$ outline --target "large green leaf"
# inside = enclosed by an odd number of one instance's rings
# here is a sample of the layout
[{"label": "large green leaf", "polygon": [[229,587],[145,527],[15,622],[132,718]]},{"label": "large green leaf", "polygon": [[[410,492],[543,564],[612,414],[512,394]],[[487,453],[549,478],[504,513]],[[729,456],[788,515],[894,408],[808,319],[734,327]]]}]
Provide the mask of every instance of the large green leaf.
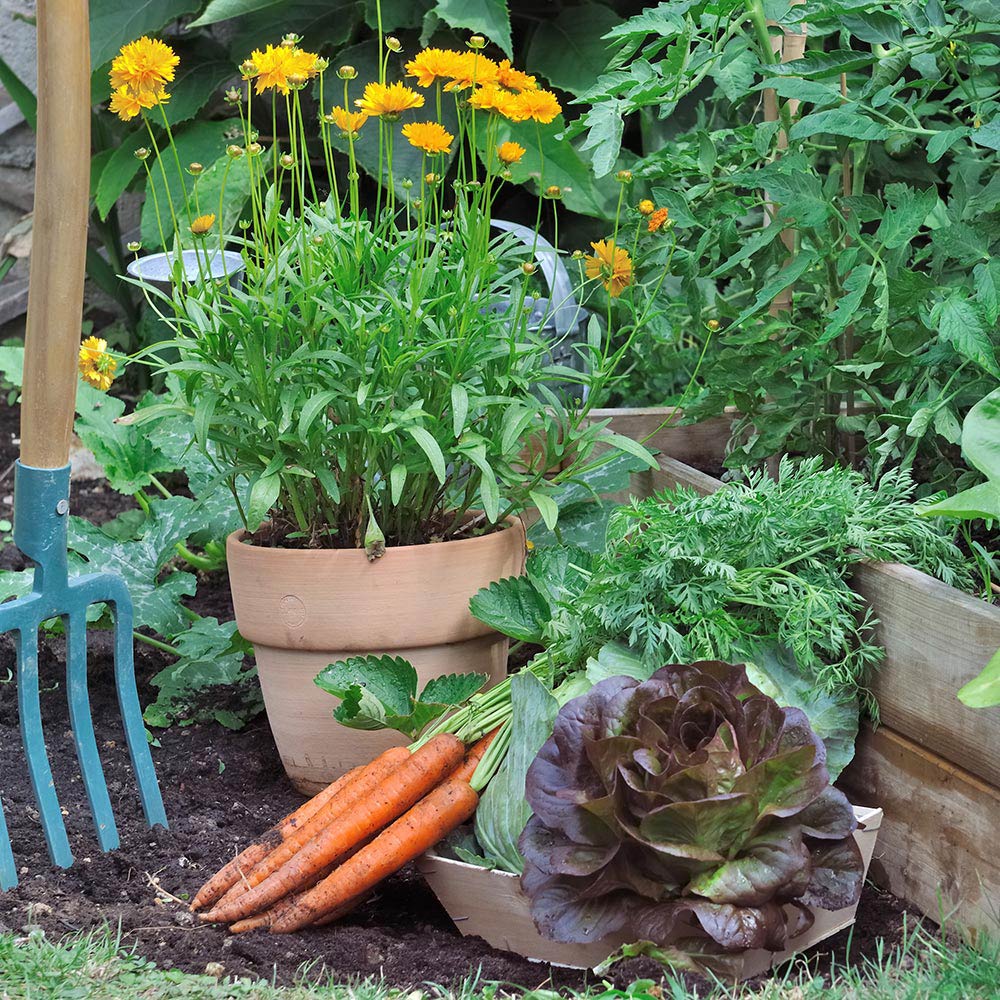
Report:
[{"label": "large green leaf", "polygon": [[510,18],[506,0],[439,0],[432,12],[452,28],[463,28],[484,35],[489,41],[500,47],[509,58],[513,59]]},{"label": "large green leaf", "polygon": [[583,590],[589,577],[592,558],[590,553],[582,549],[569,546],[536,548],[527,561],[527,575],[537,591],[543,596],[550,609],[554,609],[558,603],[572,599]]},{"label": "large green leaf", "polygon": [[126,137],[114,150],[104,163],[96,183],[95,196],[95,205],[101,219],[105,219],[117,201],[142,168],[142,162],[134,156],[137,149],[148,145],[149,137],[145,132],[136,131]]},{"label": "large green leaf", "polygon": [[1000,379],[1000,371],[990,333],[977,303],[967,297],[964,291],[959,290],[936,305],[931,313],[931,322],[935,324],[942,340],[950,345],[963,357],[975,363],[995,377]]},{"label": "large green leaf", "polygon": [[545,628],[552,614],[544,598],[527,577],[512,577],[491,583],[489,587],[482,589],[470,599],[470,610],[475,617],[497,631],[521,641],[543,643]]},{"label": "large green leaf", "polygon": [[257,11],[279,6],[282,0],[210,0],[202,14],[189,24],[191,28],[202,27]]},{"label": "large green leaf", "polygon": [[930,505],[921,508],[921,514],[951,517],[963,520],[991,520],[1000,519],[1000,482],[992,481],[980,484]]},{"label": "large green leaf", "polygon": [[958,699],[968,706],[974,708],[987,708],[1000,705],[1000,649],[991,658],[981,673],[974,679],[962,687],[958,692]]},{"label": "large green leaf", "polygon": [[601,36],[622,21],[621,17],[607,5],[587,1],[578,5],[566,6],[554,16],[543,17],[532,37],[524,60],[530,72],[541,75],[552,85],[579,95],[593,86],[595,77],[604,70],[610,55],[609,43]]},{"label": "large green leaf", "polygon": [[129,539],[115,537],[115,523],[100,527],[78,516],[70,519],[69,547],[88,561],[91,570],[120,575],[128,587],[134,604],[136,627],[146,626],[165,636],[176,635],[187,627],[188,621],[180,599],[195,594],[196,580],[190,573],[169,571],[165,576],[160,575],[173,555],[177,542],[186,540],[201,525],[194,502],[185,496],[151,502],[151,514],[142,522],[136,537]]},{"label": "large green leaf", "polygon": [[872,119],[861,113],[857,105],[851,105],[812,113],[803,117],[792,126],[790,137],[794,140],[806,138],[819,134],[829,134],[864,140],[886,139],[890,134],[890,129],[885,125]]},{"label": "large green leaf", "polygon": [[648,680],[656,668],[650,665],[637,653],[622,643],[606,643],[598,652],[597,656],[588,659],[585,667],[587,680],[592,685],[612,677],[624,676],[643,681]]},{"label": "large green leaf", "polygon": [[135,0],[125,5],[116,0],[90,0],[90,42],[92,67],[99,68],[115,55],[121,46],[138,38],[143,35],[155,33],[165,25],[197,10],[201,5],[202,0]]},{"label": "large green leaf", "polygon": [[510,748],[499,770],[487,786],[475,815],[476,836],[488,859],[503,870],[520,874],[523,869],[523,859],[517,848],[517,841],[532,813],[525,798],[525,780],[528,769],[542,746],[552,733],[552,728],[559,706],[552,694],[532,672],[523,671],[511,677],[511,733]]},{"label": "large green leaf", "polygon": [[[125,407],[121,400],[105,394],[94,396],[81,394],[75,430],[82,442],[91,450],[102,467],[113,489],[126,495],[133,495],[150,486],[156,474],[176,470],[179,464],[158,447],[148,425],[139,427],[119,422]],[[139,411],[153,400],[151,396],[138,406]],[[93,403],[88,407],[81,405],[88,399]]]},{"label": "large green leaf", "polygon": [[789,649],[770,646],[747,651],[748,661],[745,665],[748,678],[752,684],[783,707],[799,708],[806,714],[814,732],[823,742],[827,751],[827,766],[832,782],[853,758],[859,723],[859,706],[856,698],[846,694],[832,694],[818,688],[808,675],[799,670]]},{"label": "large green leaf", "polygon": [[[531,122],[518,123],[502,121],[497,129],[496,144],[515,140],[527,150],[520,162],[511,167],[512,182],[522,184],[531,183],[539,190],[554,185],[563,189],[562,200],[570,210],[599,218],[612,218],[620,186],[611,178],[601,184],[596,180],[589,160],[570,141],[557,137],[566,126],[561,115],[550,124],[537,126]],[[479,140],[480,156],[486,155],[486,136],[481,134]]]},{"label": "large green leaf", "polygon": [[1000,389],[996,389],[973,406],[967,415],[963,425],[962,438],[962,451],[966,459],[1000,488]]},{"label": "large green leaf", "polygon": [[343,64],[343,57],[339,50],[353,35],[362,18],[362,6],[355,0],[279,0],[262,9],[242,16],[232,26],[233,32],[230,42],[230,51],[235,63],[241,62],[253,49],[269,43],[276,44],[286,32],[294,32],[302,37],[304,47],[310,51],[321,51],[336,58],[335,66]]},{"label": "large green leaf", "polygon": [[216,721],[230,729],[241,729],[264,708],[255,666],[247,667],[245,658],[252,654],[252,646],[239,635],[234,621],[221,623],[213,617],[199,619],[172,640],[180,659],[152,677],[151,681],[157,692],[157,699],[145,709],[144,719],[148,725],[162,728],[176,723],[183,726],[205,721]]},{"label": "large green leaf", "polygon": [[349,658],[329,665],[314,680],[321,689],[342,700],[333,713],[338,722],[351,728],[366,730],[394,729],[413,739],[432,721],[461,704],[482,688],[488,678],[482,674],[453,674],[432,679],[417,698],[417,674],[411,664],[401,657],[369,655]]}]

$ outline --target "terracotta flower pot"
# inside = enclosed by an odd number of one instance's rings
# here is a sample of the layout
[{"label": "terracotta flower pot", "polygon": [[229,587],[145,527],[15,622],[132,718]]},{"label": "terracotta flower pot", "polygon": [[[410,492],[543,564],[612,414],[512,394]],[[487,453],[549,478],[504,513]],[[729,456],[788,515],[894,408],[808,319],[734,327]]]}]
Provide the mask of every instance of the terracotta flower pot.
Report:
[{"label": "terracotta flower pot", "polygon": [[370,564],[363,550],[310,550],[267,548],[244,543],[245,531],[236,531],[227,539],[227,559],[237,624],[242,635],[253,644],[268,718],[285,769],[296,789],[311,795],[347,770],[406,740],[392,731],[366,732],[343,727],[331,717],[337,701],[316,686],[313,678],[330,663],[350,656],[387,653],[404,657],[416,668],[421,684],[443,673],[486,672],[494,683],[505,676],[508,640],[472,617],[468,600],[480,589],[501,578],[521,574],[525,560],[525,532],[520,522],[512,518],[509,528],[483,537],[423,545],[390,547],[382,558]]}]

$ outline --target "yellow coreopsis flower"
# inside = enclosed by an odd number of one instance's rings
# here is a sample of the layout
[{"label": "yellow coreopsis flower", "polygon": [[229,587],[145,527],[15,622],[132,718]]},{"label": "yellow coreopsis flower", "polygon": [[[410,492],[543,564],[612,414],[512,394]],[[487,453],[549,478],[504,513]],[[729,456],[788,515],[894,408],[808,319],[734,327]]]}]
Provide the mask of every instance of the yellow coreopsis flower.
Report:
[{"label": "yellow coreopsis flower", "polygon": [[451,80],[457,73],[462,53],[452,50],[446,50],[438,48],[426,48],[420,52],[411,60],[405,66],[408,76],[415,77],[419,86],[428,87],[440,80]]},{"label": "yellow coreopsis flower", "polygon": [[123,121],[128,121],[138,116],[142,111],[167,102],[171,96],[164,91],[152,92],[137,92],[132,90],[126,84],[112,92],[109,110],[116,115]]},{"label": "yellow coreopsis flower", "polygon": [[632,282],[633,271],[631,258],[626,250],[616,247],[614,240],[591,242],[595,255],[586,259],[585,268],[587,277],[591,279],[600,278],[609,296],[616,297]]},{"label": "yellow coreopsis flower", "polygon": [[510,117],[515,121],[533,120],[543,124],[551,123],[561,111],[561,107],[555,95],[549,91],[544,90],[524,91],[514,97]]},{"label": "yellow coreopsis flower", "polygon": [[92,336],[83,341],[79,350],[78,368],[83,380],[93,387],[106,392],[112,384],[117,366],[117,360],[107,353],[107,344],[106,340]]},{"label": "yellow coreopsis flower", "polygon": [[289,63],[289,78],[302,78],[309,79],[315,77],[319,71],[320,58],[317,54],[297,48],[292,48]]},{"label": "yellow coreopsis flower", "polygon": [[354,101],[357,107],[371,116],[394,119],[404,111],[424,106],[424,97],[402,83],[383,84],[374,82],[366,85],[363,97]]},{"label": "yellow coreopsis flower", "polygon": [[109,77],[112,90],[117,92],[121,87],[127,87],[135,95],[161,92],[167,83],[173,81],[175,69],[180,59],[169,46],[158,40],[144,36],[123,46],[112,62]]},{"label": "yellow coreopsis flower", "polygon": [[665,206],[657,209],[649,216],[648,223],[648,232],[657,232],[668,219],[669,211]]},{"label": "yellow coreopsis flower", "polygon": [[352,112],[342,106],[334,106],[326,117],[327,121],[337,127],[346,135],[357,134],[368,119],[369,115],[363,111]]},{"label": "yellow coreopsis flower", "polygon": [[638,204],[638,210],[642,215],[647,216],[651,215],[655,209],[655,205],[653,201],[649,199],[642,199]]},{"label": "yellow coreopsis flower", "polygon": [[525,148],[518,143],[511,141],[506,141],[496,148],[498,157],[504,164],[509,165],[519,162],[526,152]]},{"label": "yellow coreopsis flower", "polygon": [[437,122],[426,122],[424,123],[409,123],[403,127],[402,134],[413,146],[433,155],[450,152],[450,145],[455,137]]},{"label": "yellow coreopsis flower", "polygon": [[189,228],[192,234],[196,236],[204,236],[211,230],[214,225],[216,218],[215,213],[209,213],[196,217],[190,224]]},{"label": "yellow coreopsis flower", "polygon": [[514,114],[514,103],[517,95],[494,84],[488,84],[476,88],[470,96],[469,103],[472,107],[496,113],[509,118]]},{"label": "yellow coreopsis flower", "polygon": [[451,82],[444,87],[445,91],[452,91],[465,89],[474,85],[497,84],[499,75],[499,68],[496,62],[474,50],[458,53],[451,74]]},{"label": "yellow coreopsis flower", "polygon": [[258,95],[267,90],[273,89],[286,96],[290,93],[292,82],[303,81],[316,74],[318,56],[300,49],[281,45],[275,46],[268,44],[264,50],[257,49],[253,51],[245,65],[250,71],[244,73],[244,79],[255,79],[255,91]]},{"label": "yellow coreopsis flower", "polygon": [[537,89],[537,82],[535,77],[514,68],[508,59],[504,59],[498,64],[498,83],[508,89],[520,92]]}]

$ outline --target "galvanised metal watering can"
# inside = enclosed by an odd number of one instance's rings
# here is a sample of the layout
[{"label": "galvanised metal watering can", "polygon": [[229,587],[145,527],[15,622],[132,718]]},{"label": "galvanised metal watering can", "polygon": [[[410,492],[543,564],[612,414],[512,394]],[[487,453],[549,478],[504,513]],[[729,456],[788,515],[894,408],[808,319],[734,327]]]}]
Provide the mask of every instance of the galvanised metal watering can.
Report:
[{"label": "galvanised metal watering can", "polygon": [[[98,573],[69,578],[67,564],[70,470],[68,461],[76,392],[88,217],[90,138],[90,74],[88,8],[86,0],[39,0],[37,14],[39,87],[34,222],[21,413],[21,447],[15,474],[14,542],[35,565],[33,592],[25,597],[0,605],[0,631],[13,631],[15,639],[19,720],[28,766],[50,858],[59,867],[70,867],[73,858],[46,750],[40,711],[38,633],[43,621],[61,617],[66,632],[66,688],[79,765],[102,851],[116,849],[119,840],[92,722],[87,682],[86,612],[92,603],[110,606],[115,620],[115,678],[119,705],[144,812],[149,825],[168,826],[147,740],[134,677],[132,601],[120,576]],[[0,804],[0,890],[17,885],[17,870]]]}]

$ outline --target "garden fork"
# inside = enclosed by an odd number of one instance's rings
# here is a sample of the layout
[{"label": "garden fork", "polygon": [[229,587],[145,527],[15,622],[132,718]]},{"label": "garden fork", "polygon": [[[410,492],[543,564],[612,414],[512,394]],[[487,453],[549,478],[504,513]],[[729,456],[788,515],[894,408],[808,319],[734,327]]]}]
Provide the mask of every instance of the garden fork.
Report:
[{"label": "garden fork", "polygon": [[[52,863],[69,868],[73,859],[44,741],[40,711],[38,631],[44,621],[60,617],[65,625],[67,660],[66,683],[71,723],[82,776],[102,851],[116,849],[119,840],[92,721],[87,681],[86,613],[92,603],[112,607],[115,625],[114,664],[117,695],[144,812],[149,826],[168,826],[143,723],[134,674],[132,601],[121,577],[99,573],[69,578],[67,559],[70,470],[68,462],[77,378],[76,365],[81,325],[89,192],[90,106],[89,26],[87,0],[39,0],[37,11],[38,59],[38,103],[35,201],[21,414],[21,446],[15,474],[14,542],[35,565],[33,591],[25,597],[0,605],[0,631],[14,632],[19,720],[29,771]],[[0,804],[0,890],[17,885],[17,870]]]}]

